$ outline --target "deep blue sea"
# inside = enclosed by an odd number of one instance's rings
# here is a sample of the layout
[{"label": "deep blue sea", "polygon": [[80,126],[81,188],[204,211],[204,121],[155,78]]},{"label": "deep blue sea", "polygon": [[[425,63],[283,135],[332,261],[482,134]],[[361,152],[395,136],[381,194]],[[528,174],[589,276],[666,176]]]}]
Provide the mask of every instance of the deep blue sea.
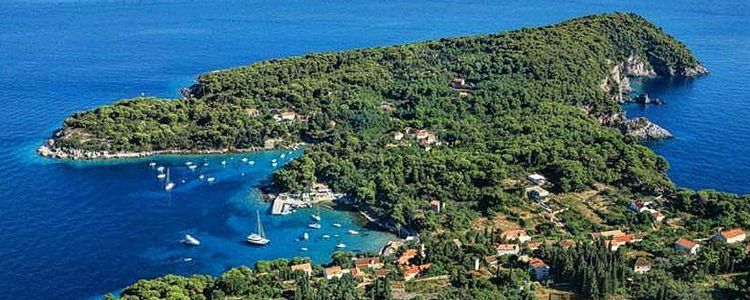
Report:
[{"label": "deep blue sea", "polygon": [[[496,32],[527,26],[544,25],[591,13],[629,11],[642,14],[687,44],[713,74],[690,82],[654,82],[647,85],[648,92],[667,101],[668,105],[655,107],[627,106],[630,116],[645,115],[676,134],[676,139],[649,145],[671,162],[670,177],[680,186],[715,189],[739,193],[750,193],[750,87],[750,2],[746,1],[520,1],[358,1],[285,0],[267,1],[170,0],[166,1],[0,0],[0,162],[0,299],[77,299],[95,297],[121,288],[141,278],[171,273],[220,273],[229,267],[277,257],[308,256],[319,262],[326,262],[338,241],[346,242],[351,250],[375,250],[393,236],[364,230],[360,237],[342,234],[348,228],[360,228],[349,213],[324,211],[324,229],[314,233],[306,244],[294,240],[305,230],[309,212],[283,217],[270,217],[256,190],[274,172],[269,160],[280,157],[281,151],[240,156],[176,156],[102,163],[73,163],[47,160],[34,156],[34,150],[70,113],[142,94],[173,98],[200,73],[289,55],[395,44],[452,36]],[[266,248],[249,247],[241,241],[254,227],[254,214],[257,209],[273,242]],[[164,192],[148,162],[153,161],[170,167],[178,186],[170,193]],[[178,242],[184,233],[194,234],[204,242],[199,248],[186,248]],[[212,185],[198,179],[199,173],[217,178]],[[183,163],[189,160],[201,164],[193,173]],[[323,233],[342,235],[328,240],[318,239]],[[242,156],[257,162],[252,166],[240,162]],[[339,231],[328,225],[336,222],[345,224]],[[310,252],[300,252],[302,246],[310,247]],[[228,160],[226,168],[218,162]]]}]

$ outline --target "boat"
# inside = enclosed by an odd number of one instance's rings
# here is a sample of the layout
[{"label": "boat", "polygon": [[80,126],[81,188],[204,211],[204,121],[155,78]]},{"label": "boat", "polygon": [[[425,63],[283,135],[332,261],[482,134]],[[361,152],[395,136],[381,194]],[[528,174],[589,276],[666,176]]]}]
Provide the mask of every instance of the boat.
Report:
[{"label": "boat", "polygon": [[215,181],[215,177],[208,177],[207,180],[207,182],[211,183]]},{"label": "boat", "polygon": [[207,166],[210,164],[208,162],[204,162],[203,165],[203,166]]},{"label": "boat", "polygon": [[166,174],[162,173],[160,174],[158,174],[157,177],[159,179],[164,179],[166,178]]},{"label": "boat", "polygon": [[242,162],[246,162],[249,160],[246,158],[242,158],[241,160]]},{"label": "boat", "polygon": [[309,228],[316,229],[320,229],[321,227],[322,226],[318,223],[312,223],[308,225]]},{"label": "boat", "polygon": [[184,163],[186,164],[185,165],[189,166],[194,164],[192,163],[194,162],[188,161]]},{"label": "boat", "polygon": [[322,235],[322,238],[326,239],[330,238],[330,235]]},{"label": "boat", "polygon": [[248,164],[253,165],[255,164],[255,161],[249,161]]},{"label": "boat", "polygon": [[273,164],[274,163],[277,162],[277,159],[272,159]]},{"label": "boat", "polygon": [[346,232],[351,235],[355,235],[359,234],[359,232],[355,230],[351,230],[351,229]]},{"label": "boat", "polygon": [[346,248],[346,245],[342,243],[340,243],[336,245],[336,248]]},{"label": "boat", "polygon": [[301,247],[300,250],[303,251],[308,251],[308,248],[304,247]]},{"label": "boat", "polygon": [[272,164],[273,167],[277,167],[278,164],[275,162],[273,163]]},{"label": "boat", "polygon": [[164,172],[165,168],[164,166],[159,166],[158,168],[157,166],[157,171],[160,172]]},{"label": "boat", "polygon": [[156,166],[156,163],[155,162],[151,162],[147,165],[152,168]]},{"label": "boat", "polygon": [[184,179],[182,179],[181,182],[182,183],[184,184],[185,182],[186,184],[186,180]]},{"label": "boat", "polygon": [[333,236],[338,238],[339,236],[339,234],[336,234]]},{"label": "boat", "polygon": [[334,227],[338,227],[336,228],[341,227],[342,227],[342,225],[338,223],[335,223],[331,225]]},{"label": "boat", "polygon": [[309,239],[309,235],[306,231],[301,237],[301,240],[307,240]]},{"label": "boat", "polygon": [[193,171],[198,167],[195,165],[189,165],[188,168],[192,171]]},{"label": "boat", "polygon": [[183,261],[186,262],[190,262],[194,259],[193,258],[187,257],[188,258],[184,258]]},{"label": "boat", "polygon": [[195,246],[199,246],[201,243],[198,239],[194,237],[189,234],[185,234],[184,238],[181,242],[187,245]]},{"label": "boat", "polygon": [[175,185],[174,183],[170,181],[170,171],[168,168],[167,170],[164,189],[167,191],[169,191],[173,189]]},{"label": "boat", "polygon": [[286,155],[285,154],[281,154],[280,157],[280,159],[283,159]]},{"label": "boat", "polygon": [[221,162],[222,165],[226,165],[226,161],[224,160],[222,161]]},{"label": "boat", "polygon": [[199,178],[200,179],[204,179],[205,176],[203,174],[199,175],[198,179]]},{"label": "boat", "polygon": [[320,209],[318,205],[316,212],[317,213],[312,214],[310,217],[317,222],[320,222],[321,220],[320,213]]},{"label": "boat", "polygon": [[256,209],[257,225],[257,232],[255,233],[250,234],[246,239],[247,242],[256,245],[264,246],[268,244],[270,241],[270,239],[266,238],[259,216],[259,213]]}]

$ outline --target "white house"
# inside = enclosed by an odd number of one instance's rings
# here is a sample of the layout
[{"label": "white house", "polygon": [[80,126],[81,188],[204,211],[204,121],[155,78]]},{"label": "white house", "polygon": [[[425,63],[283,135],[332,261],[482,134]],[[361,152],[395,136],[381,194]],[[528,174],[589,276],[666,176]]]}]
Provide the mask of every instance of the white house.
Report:
[{"label": "white house", "polygon": [[682,252],[687,252],[693,255],[697,254],[700,248],[700,245],[691,240],[685,238],[681,238],[675,242],[675,250]]}]

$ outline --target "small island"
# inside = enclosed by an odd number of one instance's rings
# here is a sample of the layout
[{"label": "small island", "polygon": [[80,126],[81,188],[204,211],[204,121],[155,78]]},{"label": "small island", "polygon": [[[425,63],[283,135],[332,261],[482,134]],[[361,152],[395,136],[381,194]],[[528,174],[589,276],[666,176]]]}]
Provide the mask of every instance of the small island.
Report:
[{"label": "small island", "polygon": [[[254,269],[243,267],[228,271],[219,278],[170,276],[139,282],[123,291],[122,299],[179,298],[203,299],[266,298],[313,299],[411,299],[415,297],[449,299],[527,299],[531,297],[633,298],[638,299],[700,297],[732,298],[746,291],[748,265],[743,228],[750,228],[750,198],[710,191],[692,191],[675,187],[665,175],[669,163],[639,142],[671,136],[667,131],[645,119],[628,120],[620,107],[631,90],[629,77],[696,77],[709,73],[683,44],[643,18],[633,14],[615,13],[578,18],[551,26],[491,34],[272,60],[201,75],[193,86],[183,90],[183,99],[135,98],[72,115],[39,151],[42,156],[70,159],[101,159],[167,153],[225,153],[305,145],[305,154],[274,174],[274,190],[301,195],[322,184],[347,199],[347,204],[407,239],[389,244],[381,252],[356,255],[339,251],[328,266],[316,266],[301,258],[258,263]],[[716,258],[720,253],[732,253],[732,260]]]}]

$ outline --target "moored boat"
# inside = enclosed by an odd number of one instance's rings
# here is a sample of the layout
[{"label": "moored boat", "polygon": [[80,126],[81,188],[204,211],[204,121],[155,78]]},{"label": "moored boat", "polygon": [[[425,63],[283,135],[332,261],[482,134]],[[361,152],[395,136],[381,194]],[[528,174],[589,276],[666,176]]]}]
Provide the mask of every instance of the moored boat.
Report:
[{"label": "moored boat", "polygon": [[257,225],[257,232],[250,234],[246,239],[247,242],[256,245],[263,246],[267,245],[270,241],[270,239],[266,238],[259,216],[259,213],[256,209]]},{"label": "moored boat", "polygon": [[185,235],[182,241],[181,242],[187,245],[195,246],[199,246],[201,243],[198,239],[194,237],[189,234],[185,234]]}]

